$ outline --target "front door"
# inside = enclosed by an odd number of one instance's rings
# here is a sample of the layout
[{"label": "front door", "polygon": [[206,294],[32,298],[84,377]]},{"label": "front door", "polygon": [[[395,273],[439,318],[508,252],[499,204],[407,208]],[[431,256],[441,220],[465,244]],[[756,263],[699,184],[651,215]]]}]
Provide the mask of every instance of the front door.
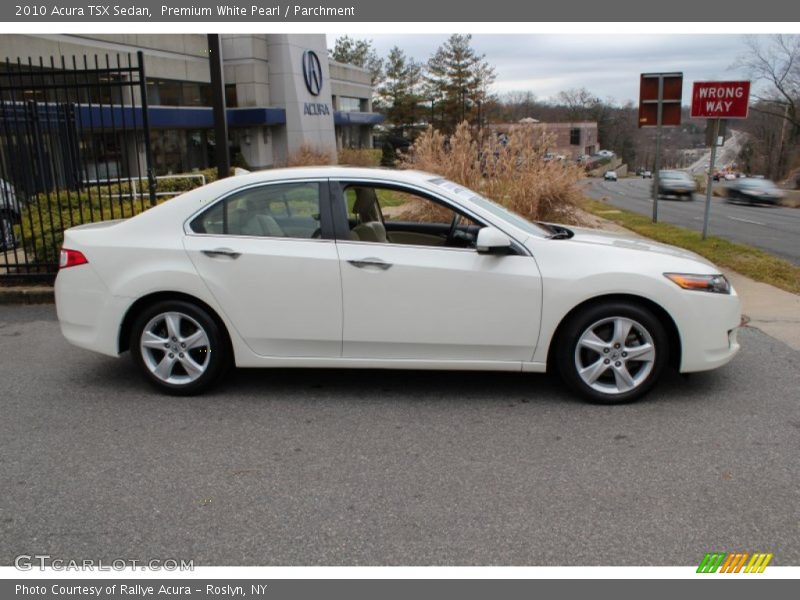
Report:
[{"label": "front door", "polygon": [[461,214],[438,199],[431,198],[409,189],[382,186],[365,182],[343,183],[340,205],[348,214],[348,233],[337,240],[341,267],[343,298],[343,356],[348,358],[407,359],[442,361],[527,361],[531,359],[538,336],[541,304],[541,279],[535,261],[523,252],[502,256],[479,254],[473,246],[478,229],[484,225]]}]

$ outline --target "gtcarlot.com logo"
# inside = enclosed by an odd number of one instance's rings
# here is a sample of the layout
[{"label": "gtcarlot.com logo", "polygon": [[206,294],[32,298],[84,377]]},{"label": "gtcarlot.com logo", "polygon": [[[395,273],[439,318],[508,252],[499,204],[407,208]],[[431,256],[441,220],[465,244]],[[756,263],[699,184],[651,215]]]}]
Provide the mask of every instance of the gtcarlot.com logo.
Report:
[{"label": "gtcarlot.com logo", "polygon": [[763,573],[773,557],[773,553],[757,553],[738,552],[734,553],[706,553],[696,571],[698,573]]},{"label": "gtcarlot.com logo", "polygon": [[49,555],[39,554],[24,554],[15,557],[14,564],[15,568],[22,571],[29,571],[35,569],[43,571],[49,569],[56,571],[118,571],[133,570],[194,571],[194,566],[193,560],[177,559],[159,559],[153,558],[144,560],[121,558],[111,560],[93,559],[69,559],[55,558]]}]

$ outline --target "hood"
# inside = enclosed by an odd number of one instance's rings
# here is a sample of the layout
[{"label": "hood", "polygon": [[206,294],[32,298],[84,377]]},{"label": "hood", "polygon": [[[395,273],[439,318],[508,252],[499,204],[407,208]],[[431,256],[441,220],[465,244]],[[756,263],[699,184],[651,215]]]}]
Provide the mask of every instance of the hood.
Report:
[{"label": "hood", "polygon": [[691,251],[660,243],[632,235],[619,234],[600,230],[576,227],[569,227],[574,234],[573,238],[553,241],[563,243],[584,244],[588,246],[594,245],[612,247],[645,253],[651,253],[696,261],[718,269],[712,263],[703,257]]}]

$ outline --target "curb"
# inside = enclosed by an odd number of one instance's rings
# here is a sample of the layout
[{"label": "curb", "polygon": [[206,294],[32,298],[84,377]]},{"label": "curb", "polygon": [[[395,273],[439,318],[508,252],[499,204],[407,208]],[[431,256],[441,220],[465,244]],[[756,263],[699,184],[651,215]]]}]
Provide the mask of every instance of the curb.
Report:
[{"label": "curb", "polygon": [[25,304],[50,304],[54,303],[54,287],[0,287],[0,305]]}]

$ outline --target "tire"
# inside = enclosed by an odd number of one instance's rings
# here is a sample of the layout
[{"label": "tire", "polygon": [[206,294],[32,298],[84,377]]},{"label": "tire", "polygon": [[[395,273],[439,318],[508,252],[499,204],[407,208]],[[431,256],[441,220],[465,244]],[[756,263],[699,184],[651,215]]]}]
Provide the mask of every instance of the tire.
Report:
[{"label": "tire", "polygon": [[[663,325],[652,312],[641,306],[628,302],[604,302],[579,311],[566,323],[556,342],[555,365],[564,382],[575,392],[590,402],[600,404],[624,404],[640,399],[655,385],[665,367],[670,351],[668,337]],[[623,338],[626,328],[629,333]]]},{"label": "tire", "polygon": [[148,306],[136,317],[131,328],[130,347],[132,358],[149,382],[159,390],[172,395],[187,396],[199,394],[211,388],[231,365],[232,359],[227,335],[204,309],[190,302],[178,300],[166,300]]}]

